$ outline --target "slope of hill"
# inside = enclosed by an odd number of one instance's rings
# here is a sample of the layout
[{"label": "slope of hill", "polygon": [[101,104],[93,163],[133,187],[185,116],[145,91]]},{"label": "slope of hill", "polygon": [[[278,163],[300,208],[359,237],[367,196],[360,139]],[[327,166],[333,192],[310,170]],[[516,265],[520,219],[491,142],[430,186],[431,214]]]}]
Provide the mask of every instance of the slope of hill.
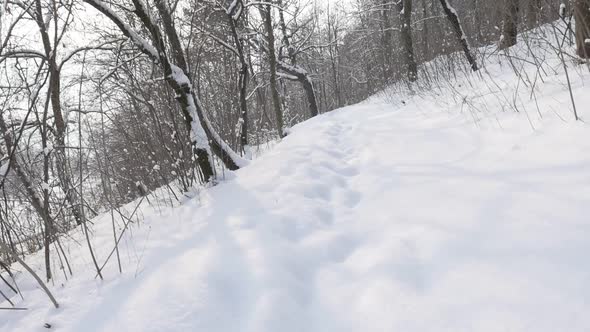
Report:
[{"label": "slope of hill", "polygon": [[[61,273],[51,287],[62,307],[54,310],[43,294],[24,272],[17,275],[24,298],[12,297],[17,307],[29,308],[25,311],[0,311],[0,331],[44,331],[46,322],[59,331],[405,331],[590,331],[590,265],[586,256],[590,249],[590,128],[585,121],[574,121],[563,65],[558,59],[546,59],[543,80],[526,80],[539,74],[537,67],[525,62],[512,63],[500,55],[490,60],[482,74],[462,76],[437,89],[411,93],[394,89],[362,103],[328,113],[294,127],[286,138],[274,148],[215,187],[205,189],[178,207],[161,211],[141,203],[142,222],[131,224],[119,247],[124,271],[120,276],[114,258],[104,268],[105,281],[98,281],[87,255],[72,255],[73,278],[65,281]],[[590,117],[589,76],[587,67],[568,61],[571,89],[581,120]],[[96,219],[92,240],[102,263],[113,249],[111,214]],[[86,250],[81,232],[74,232],[63,244],[70,253]],[[41,254],[28,257],[34,267],[42,269]]]}]

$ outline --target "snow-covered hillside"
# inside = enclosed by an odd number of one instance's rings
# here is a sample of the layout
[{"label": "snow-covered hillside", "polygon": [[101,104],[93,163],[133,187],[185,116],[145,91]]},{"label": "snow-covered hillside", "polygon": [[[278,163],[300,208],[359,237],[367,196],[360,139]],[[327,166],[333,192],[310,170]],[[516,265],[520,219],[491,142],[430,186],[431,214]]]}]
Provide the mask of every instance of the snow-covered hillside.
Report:
[{"label": "snow-covered hillside", "polygon": [[[115,258],[108,261],[103,282],[96,278],[79,230],[63,241],[69,252],[84,251],[84,255],[72,254],[74,277],[66,282],[61,272],[51,287],[62,307],[56,310],[25,272],[16,275],[25,298],[12,297],[15,305],[28,311],[0,311],[0,331],[46,331],[45,323],[57,331],[250,331],[255,332],[352,331],[590,331],[590,178],[590,128],[585,121],[574,121],[562,64],[555,62],[542,81],[536,82],[535,96],[514,77],[513,65],[493,61],[482,75],[450,82],[453,87],[412,94],[393,92],[315,118],[292,128],[290,135],[264,155],[213,188],[205,189],[178,207],[161,211],[142,202],[140,212],[146,219],[131,225],[122,242],[123,276],[118,273]],[[573,94],[582,120],[590,118],[589,76],[586,67],[570,63]],[[114,247],[110,213],[95,220],[93,244],[102,263]],[[28,261],[39,270],[43,268],[42,254],[31,256]],[[525,66],[516,72],[534,74],[534,67]]]}]

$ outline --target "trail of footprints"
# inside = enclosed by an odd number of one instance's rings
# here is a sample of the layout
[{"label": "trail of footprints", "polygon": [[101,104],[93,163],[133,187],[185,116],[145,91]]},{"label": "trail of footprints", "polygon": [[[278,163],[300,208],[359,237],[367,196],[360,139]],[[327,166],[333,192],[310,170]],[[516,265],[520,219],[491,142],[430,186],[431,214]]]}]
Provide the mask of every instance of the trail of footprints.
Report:
[{"label": "trail of footprints", "polygon": [[343,216],[333,214],[353,209],[358,205],[361,199],[361,194],[353,188],[352,181],[359,174],[359,170],[353,163],[354,151],[352,147],[344,146],[344,136],[347,130],[352,129],[339,124],[332,124],[327,128],[321,128],[322,132],[319,138],[318,146],[312,150],[294,148],[291,158],[296,161],[283,166],[281,172],[283,177],[288,177],[289,181],[283,181],[278,185],[294,196],[303,197],[307,199],[308,204],[301,206],[302,214],[309,215],[318,218],[319,224],[330,225],[340,220]]},{"label": "trail of footprints", "polygon": [[[294,301],[288,311],[304,313],[311,302],[321,303],[321,294],[316,287],[321,280],[317,276],[328,269],[347,260],[362,244],[358,234],[346,226],[358,218],[357,208],[362,199],[361,193],[355,190],[355,180],[361,175],[355,161],[356,152],[353,147],[346,146],[351,128],[334,123],[318,128],[315,147],[303,146],[289,146],[289,155],[278,169],[276,187],[265,188],[270,196],[265,202],[273,202],[268,211],[271,215],[270,222],[258,224],[254,221],[250,227],[244,227],[244,223],[230,225],[232,236],[237,246],[244,248],[247,263],[244,273],[251,276],[261,285],[274,285],[259,288],[258,298],[280,293]],[[275,255],[276,248],[281,248],[281,255]],[[254,273],[250,266],[259,266]],[[250,215],[251,220],[258,220],[255,216]],[[296,293],[291,286],[297,288]]]}]

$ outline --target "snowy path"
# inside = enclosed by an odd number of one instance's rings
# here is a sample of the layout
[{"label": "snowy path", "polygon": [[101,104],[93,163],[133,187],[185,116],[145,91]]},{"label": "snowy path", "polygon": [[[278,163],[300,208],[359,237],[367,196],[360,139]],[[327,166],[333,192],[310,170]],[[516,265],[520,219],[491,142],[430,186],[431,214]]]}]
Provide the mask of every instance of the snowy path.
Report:
[{"label": "snowy path", "polygon": [[[590,217],[590,130],[584,124],[555,125],[533,133],[522,118],[506,122],[518,124],[513,129],[476,129],[468,116],[432,111],[427,115],[411,107],[395,112],[392,106],[370,102],[324,115],[297,127],[281,144],[225,183],[203,193],[201,198],[169,212],[166,219],[150,223],[149,240],[137,240],[138,251],[143,252],[140,270],[87,292],[87,284],[65,288],[59,295],[65,307],[57,312],[38,310],[28,315],[0,313],[0,330],[42,331],[39,320],[50,321],[58,331],[250,331],[254,332],[353,331],[590,331]],[[81,304],[77,294],[86,292]]]}]

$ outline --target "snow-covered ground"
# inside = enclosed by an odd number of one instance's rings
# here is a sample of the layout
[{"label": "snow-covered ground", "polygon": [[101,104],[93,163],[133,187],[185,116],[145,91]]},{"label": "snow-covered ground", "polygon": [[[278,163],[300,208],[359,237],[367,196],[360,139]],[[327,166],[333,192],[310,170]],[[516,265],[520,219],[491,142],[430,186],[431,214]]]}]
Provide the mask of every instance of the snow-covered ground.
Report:
[{"label": "snow-covered ground", "polygon": [[[0,311],[0,331],[46,331],[45,322],[57,331],[225,331],[279,332],[324,331],[590,331],[590,127],[586,122],[572,120],[570,98],[560,66],[536,85],[536,99],[514,77],[512,68],[505,63],[487,66],[488,75],[454,82],[455,99],[444,89],[412,96],[393,93],[323,115],[294,127],[290,135],[268,152],[215,187],[203,190],[179,207],[160,210],[142,205],[143,222],[133,224],[122,242],[123,275],[118,274],[115,259],[111,259],[104,272],[105,281],[96,280],[80,230],[63,242],[72,257],[73,278],[65,282],[59,270],[51,287],[62,307],[55,309],[26,273],[17,274],[24,299],[13,297],[16,306],[29,308],[25,311]],[[573,91],[581,118],[590,118],[589,74],[584,66],[572,71]],[[92,239],[101,263],[114,247],[110,213],[96,220]],[[31,264],[42,272],[42,254],[29,257]],[[515,105],[519,113],[507,108]]]}]

